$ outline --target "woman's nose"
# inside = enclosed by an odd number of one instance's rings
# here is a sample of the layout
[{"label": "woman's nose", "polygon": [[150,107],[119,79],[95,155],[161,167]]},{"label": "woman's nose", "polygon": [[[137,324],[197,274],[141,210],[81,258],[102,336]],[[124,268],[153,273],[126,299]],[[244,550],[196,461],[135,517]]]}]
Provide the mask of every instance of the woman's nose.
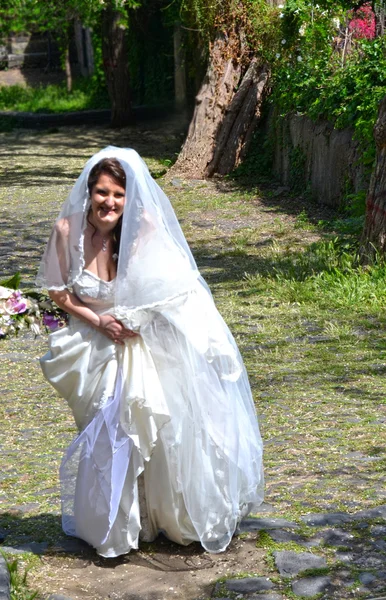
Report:
[{"label": "woman's nose", "polygon": [[105,204],[109,206],[113,206],[115,201],[114,196],[112,196],[108,195],[105,199]]}]

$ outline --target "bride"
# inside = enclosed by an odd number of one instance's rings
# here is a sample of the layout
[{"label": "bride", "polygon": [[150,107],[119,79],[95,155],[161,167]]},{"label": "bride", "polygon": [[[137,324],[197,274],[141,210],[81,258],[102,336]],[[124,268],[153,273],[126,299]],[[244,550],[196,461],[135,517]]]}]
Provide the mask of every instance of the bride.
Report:
[{"label": "bride", "polygon": [[160,532],[181,545],[198,540],[208,552],[221,552],[228,546],[240,520],[259,505],[263,500],[262,444],[246,372],[233,337],[215,307],[209,290],[201,277],[169,201],[151,176],[144,162],[134,150],[109,147],[90,158],[67,199],[56,222],[42,260],[37,279],[38,287],[48,289],[51,297],[70,317],[69,325],[49,335],[49,352],[40,360],[44,375],[71,407],[80,432],[67,451],[61,466],[63,528],[66,533],[84,539],[104,557],[114,557],[138,547],[139,540],[153,541]]}]

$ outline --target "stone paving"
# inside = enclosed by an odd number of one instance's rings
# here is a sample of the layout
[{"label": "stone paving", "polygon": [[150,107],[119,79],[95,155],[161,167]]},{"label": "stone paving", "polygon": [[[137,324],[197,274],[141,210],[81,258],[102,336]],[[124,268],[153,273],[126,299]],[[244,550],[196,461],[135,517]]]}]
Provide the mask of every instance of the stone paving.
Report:
[{"label": "stone paving", "polygon": [[[271,567],[269,576],[243,576],[236,573],[213,583],[211,598],[221,600],[285,600],[289,598],[319,598],[323,600],[355,598],[386,600],[386,504],[373,509],[359,511],[352,514],[341,512],[329,512],[303,515],[298,523],[280,518],[263,517],[246,519],[241,523],[238,535],[240,539],[252,538],[256,540],[255,549],[262,545],[266,553],[265,560]],[[82,541],[72,538],[62,539],[53,547],[45,543],[23,541],[7,546],[7,536],[13,532],[1,532],[2,542],[1,551],[17,555],[28,551],[40,555],[51,552],[81,555],[90,552],[90,548]],[[9,600],[9,579],[4,560],[0,559],[0,600]],[[44,600],[73,600],[67,596],[51,594]],[[208,596],[201,596],[196,600],[203,600]],[[148,597],[144,591],[143,600]],[[164,600],[161,596],[156,600]],[[257,571],[260,565],[256,563]],[[287,547],[294,549],[281,549]]]},{"label": "stone paving", "polygon": [[8,570],[6,564],[5,559],[0,555],[0,600],[7,600],[11,596],[9,591],[10,587],[10,578]]},{"label": "stone paving", "polygon": [[[281,577],[264,578],[260,577],[229,579],[216,585],[212,597],[224,600],[231,598],[254,600],[283,600],[290,590],[295,597],[308,598],[316,597],[325,599],[353,597],[386,599],[379,594],[386,593],[386,504],[373,509],[365,510],[352,514],[337,512],[304,515],[301,519],[302,523],[286,522],[282,519],[249,519],[241,524],[241,531],[265,531],[273,541],[281,543],[293,542],[308,549],[308,551],[281,550],[273,552],[274,564]],[[296,533],[296,529],[301,529],[302,524],[314,529],[308,535]],[[317,554],[318,550],[330,550],[327,559]],[[228,591],[237,594],[228,596]]]},{"label": "stone paving", "polygon": [[[37,373],[36,357],[42,354],[39,340],[4,350],[1,358],[9,370],[9,378],[3,369],[2,404],[8,407],[3,422],[1,448],[3,461],[0,473],[3,527],[0,531],[0,549],[23,561],[25,553],[38,555],[39,566],[29,572],[30,589],[40,589],[39,600],[205,600],[212,599],[249,600],[292,600],[317,596],[322,600],[386,599],[386,478],[382,467],[385,414],[384,359],[373,351],[368,356],[358,351],[355,364],[368,380],[357,379],[355,367],[350,374],[330,372],[336,395],[328,395],[322,381],[294,368],[303,358],[295,352],[283,359],[283,346],[278,346],[281,331],[254,338],[268,318],[259,312],[257,321],[239,314],[229,319],[246,325],[237,330],[245,353],[260,352],[258,371],[251,360],[250,381],[256,386],[260,419],[264,427],[267,469],[267,497],[272,504],[256,518],[246,518],[227,552],[220,555],[207,555],[197,544],[182,549],[164,539],[116,561],[100,561],[93,550],[76,539],[61,537],[56,470],[65,445],[71,441],[72,431],[64,407],[44,386]],[[150,128],[146,130],[129,130],[116,134],[104,129],[72,129],[65,133],[58,131],[41,135],[21,131],[7,136],[2,146],[5,189],[2,206],[3,232],[1,268],[5,277],[22,266],[24,281],[31,283],[43,242],[61,201],[86,158],[105,144],[133,145],[142,153],[151,144],[153,169],[160,169],[153,152],[165,153],[165,135]],[[273,240],[280,227],[289,227],[294,203],[292,198],[287,205],[289,215],[281,214],[272,200],[261,203],[230,204],[222,212],[213,204],[212,209],[202,208],[198,214],[182,213],[186,226],[199,233],[195,249],[205,277],[217,287],[217,297],[228,294],[229,288],[219,289],[219,280],[225,282],[233,265],[220,255],[228,235],[245,227],[261,226],[259,248]],[[287,345],[300,346],[303,353],[327,343],[330,354],[344,364],[343,345],[307,314],[307,318],[299,317],[302,338],[296,332],[282,339]],[[194,208],[199,193],[216,197],[218,182],[184,182],[174,178],[169,187],[172,194],[197,189],[189,206]],[[0,561],[0,600],[10,597],[6,566]],[[368,337],[372,345],[383,343],[384,331],[377,319]],[[255,268],[256,256],[243,257],[239,273]],[[353,345],[368,332],[356,324]],[[308,396],[301,395],[295,384],[301,377]],[[279,349],[280,369],[272,364],[275,348]],[[205,240],[215,224],[219,233]],[[385,504],[374,509],[360,511],[364,506]],[[368,382],[375,372],[378,379],[372,387]],[[240,214],[249,205],[254,207],[253,213]],[[324,377],[327,362],[321,369],[310,363]],[[14,206],[23,206],[23,214],[15,213]],[[356,444],[367,435],[370,444]],[[314,444],[306,442],[310,433],[314,434]],[[280,394],[281,379],[287,394]],[[352,446],[340,442],[353,439]],[[265,354],[270,365],[264,369]],[[319,385],[320,395],[312,395]],[[281,518],[291,513],[291,520]],[[280,200],[280,211],[286,204]]]}]

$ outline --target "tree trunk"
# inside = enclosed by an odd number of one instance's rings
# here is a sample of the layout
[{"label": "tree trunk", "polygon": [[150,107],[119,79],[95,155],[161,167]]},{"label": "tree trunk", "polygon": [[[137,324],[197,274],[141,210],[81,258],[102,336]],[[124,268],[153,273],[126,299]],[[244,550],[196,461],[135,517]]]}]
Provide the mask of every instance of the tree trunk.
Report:
[{"label": "tree trunk", "polygon": [[83,28],[81,23],[79,19],[75,19],[74,24],[74,33],[77,55],[78,63],[80,74],[85,78],[88,74],[88,70],[86,64],[83,40]]},{"label": "tree trunk", "polygon": [[74,26],[74,32],[77,55],[80,72],[83,77],[87,77],[92,75],[94,71],[94,63],[92,41],[90,28],[84,27],[79,19],[75,19]]},{"label": "tree trunk", "polygon": [[375,4],[376,27],[376,33],[377,37],[382,37],[385,33],[385,29],[386,9],[384,1]]},{"label": "tree trunk", "polygon": [[386,251],[386,95],[380,105],[377,121],[374,130],[374,134],[377,150],[375,167],[372,174],[366,202],[366,214],[361,246],[361,255],[364,262],[370,262],[376,258],[377,254],[385,255]]},{"label": "tree trunk", "polygon": [[268,78],[267,67],[260,67],[256,59],[252,59],[249,67],[243,77],[241,62],[242,46],[239,35],[233,34],[226,36],[222,34],[217,36],[211,49],[208,68],[201,88],[196,98],[196,105],[186,141],[172,172],[180,172],[196,178],[211,176],[217,172],[223,174],[229,173],[239,162],[247,148],[255,125],[259,117],[262,98]]},{"label": "tree trunk", "polygon": [[89,76],[93,75],[95,67],[94,58],[94,54],[92,40],[91,31],[89,27],[83,29],[84,35],[84,44],[87,63],[88,74]]},{"label": "tree trunk", "polygon": [[67,38],[64,53],[64,62],[66,78],[66,82],[67,92],[72,92],[72,85],[73,83],[72,79],[72,75],[70,59],[69,45],[69,41]]},{"label": "tree trunk", "polygon": [[181,24],[182,23],[176,22],[174,26],[173,43],[174,41],[174,72],[175,94],[175,104],[177,109],[181,110],[185,108],[187,99],[186,88],[186,68],[185,51],[183,43],[183,38]]},{"label": "tree trunk", "polygon": [[126,29],[121,24],[122,15],[109,4],[103,12],[102,25],[102,49],[103,63],[111,105],[111,127],[121,127],[130,123],[132,115],[129,80],[129,76]]},{"label": "tree trunk", "polygon": [[264,90],[268,80],[268,71],[266,67],[260,68],[256,59],[254,58],[242,80],[240,85],[234,96],[218,131],[215,142],[215,148],[212,161],[206,168],[206,175],[210,177],[215,173],[228,174],[237,166],[245,155],[251,141],[253,132],[261,114],[260,110]]}]

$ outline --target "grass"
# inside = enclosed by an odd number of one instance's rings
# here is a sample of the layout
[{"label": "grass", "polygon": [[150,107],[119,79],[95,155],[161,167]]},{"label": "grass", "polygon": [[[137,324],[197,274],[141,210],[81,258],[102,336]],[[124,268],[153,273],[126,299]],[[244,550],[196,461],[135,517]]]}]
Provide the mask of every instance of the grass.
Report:
[{"label": "grass", "polygon": [[[182,182],[178,185],[159,179],[173,203],[202,272],[211,287],[216,302],[236,338],[248,370],[265,445],[266,501],[274,506],[274,516],[298,520],[304,513],[343,510],[352,512],[386,502],[386,448],[384,434],[386,416],[385,265],[380,261],[374,267],[360,268],[356,258],[360,227],[360,219],[333,218],[316,207],[307,208],[295,199],[279,201],[263,190],[241,187],[236,181]],[[0,411],[0,433],[2,488],[0,493],[1,527],[10,532],[9,543],[23,539],[54,542],[60,537],[58,468],[63,451],[76,432],[69,410],[42,378],[37,360],[45,351],[47,339],[27,337],[0,342],[0,376],[3,384]],[[53,219],[87,157],[108,143],[137,148],[155,173],[161,171],[178,148],[179,137],[164,129],[138,133],[134,128],[114,134],[106,128],[74,128],[65,132],[38,134],[23,132],[1,134],[4,150],[0,170],[0,204],[5,257],[0,265],[0,279],[20,269],[25,285],[30,286]],[[45,590],[44,576],[33,566],[34,586]],[[279,549],[266,538],[267,552]],[[331,549],[317,548],[328,557]]]},{"label": "grass", "polygon": [[107,92],[99,87],[92,79],[79,79],[74,82],[73,92],[68,93],[65,84],[54,84],[46,86],[34,87],[16,85],[8,86],[0,86],[0,110],[7,111],[11,111],[41,113],[58,113],[92,109],[109,108],[109,103]]},{"label": "grass", "polygon": [[316,310],[330,309],[353,308],[356,312],[369,307],[379,310],[385,305],[386,297],[385,277],[386,273],[386,265],[382,262],[371,267],[360,267],[354,253],[341,248],[339,237],[326,241],[319,241],[302,250],[282,249],[278,244],[259,254],[254,272],[245,272],[244,292],[245,296],[258,294],[263,303],[276,302],[279,297],[282,302],[305,304],[315,306]]},{"label": "grass", "polygon": [[14,558],[7,558],[6,554],[0,551],[5,560],[9,575],[10,591],[10,600],[34,600],[38,595],[38,591],[30,591],[27,579],[29,570],[34,563],[36,567],[37,560],[28,556],[23,559],[22,557]]}]

